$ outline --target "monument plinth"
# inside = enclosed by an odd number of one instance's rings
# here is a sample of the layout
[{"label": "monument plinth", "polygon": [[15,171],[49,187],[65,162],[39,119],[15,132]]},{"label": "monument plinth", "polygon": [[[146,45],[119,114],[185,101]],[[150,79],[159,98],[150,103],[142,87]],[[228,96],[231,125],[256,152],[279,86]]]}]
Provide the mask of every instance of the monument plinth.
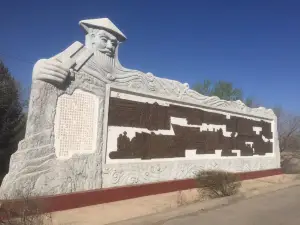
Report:
[{"label": "monument plinth", "polygon": [[225,101],[218,98],[204,96],[190,89],[188,85],[177,81],[160,78],[152,74],[126,68],[121,65],[118,58],[118,48],[127,38],[109,19],[84,20],[80,22],[86,34],[86,45],[76,42],[64,51],[49,59],[39,60],[34,67],[26,134],[24,139],[19,144],[18,150],[11,157],[9,172],[4,178],[1,188],[1,195],[13,199],[22,189],[35,196],[60,194],[94,189],[190,178],[199,170],[212,169],[220,169],[238,172],[272,169],[280,167],[276,117],[272,110],[261,108],[249,108],[240,101]]}]

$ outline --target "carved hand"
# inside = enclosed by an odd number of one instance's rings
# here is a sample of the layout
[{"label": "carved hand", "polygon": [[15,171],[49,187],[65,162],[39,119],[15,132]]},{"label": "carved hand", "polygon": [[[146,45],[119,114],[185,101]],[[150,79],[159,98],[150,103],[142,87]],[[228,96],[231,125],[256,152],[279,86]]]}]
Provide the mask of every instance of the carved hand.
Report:
[{"label": "carved hand", "polygon": [[62,63],[55,59],[40,59],[35,65],[33,71],[33,80],[41,80],[50,83],[54,85],[59,85],[63,84],[63,83],[69,75],[69,69],[65,67]]}]

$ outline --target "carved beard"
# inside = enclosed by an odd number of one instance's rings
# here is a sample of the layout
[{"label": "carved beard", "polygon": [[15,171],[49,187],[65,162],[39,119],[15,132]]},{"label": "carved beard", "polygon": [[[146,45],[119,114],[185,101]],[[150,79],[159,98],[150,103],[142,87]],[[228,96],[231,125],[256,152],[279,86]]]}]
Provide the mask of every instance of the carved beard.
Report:
[{"label": "carved beard", "polygon": [[103,53],[98,50],[96,50],[94,54],[95,55],[94,60],[95,58],[96,65],[97,65],[107,72],[110,73],[112,73],[115,66],[115,61],[113,57],[107,56],[107,55]]}]

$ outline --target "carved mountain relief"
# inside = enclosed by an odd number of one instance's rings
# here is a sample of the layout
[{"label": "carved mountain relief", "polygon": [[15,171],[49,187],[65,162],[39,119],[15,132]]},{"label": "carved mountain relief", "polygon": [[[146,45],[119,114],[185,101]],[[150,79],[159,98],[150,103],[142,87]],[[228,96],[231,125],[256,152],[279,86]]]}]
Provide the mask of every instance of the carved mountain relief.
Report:
[{"label": "carved mountain relief", "polygon": [[[272,152],[272,142],[263,140],[263,136],[268,139],[272,139],[271,123],[263,121],[256,121],[240,117],[232,116],[228,120],[225,115],[177,105],[163,106],[156,103],[151,104],[116,98],[110,98],[108,121],[108,126],[113,126],[143,128],[153,131],[158,130],[170,130],[172,125],[175,135],[166,135],[142,132],[136,132],[134,137],[130,140],[126,132],[119,134],[117,141],[117,149],[109,155],[111,159],[120,159],[139,158],[143,159],[166,158],[185,157],[185,151],[188,150],[196,149],[196,154],[215,154],[215,150],[222,150],[221,156],[238,156],[233,150],[240,150],[242,156],[264,155]],[[218,125],[226,125],[227,131],[232,132],[230,137],[224,136],[222,129],[216,129],[212,131],[200,131],[200,127],[190,127],[173,124],[171,124],[171,117],[183,118],[187,120],[187,125],[201,125],[205,124]],[[261,127],[261,134],[256,134],[252,127]]]}]

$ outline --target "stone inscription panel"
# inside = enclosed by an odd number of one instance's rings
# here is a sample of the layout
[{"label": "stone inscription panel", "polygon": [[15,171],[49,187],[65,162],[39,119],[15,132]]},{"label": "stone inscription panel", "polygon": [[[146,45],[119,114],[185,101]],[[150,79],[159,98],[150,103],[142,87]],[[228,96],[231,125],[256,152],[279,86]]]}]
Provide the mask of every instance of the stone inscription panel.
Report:
[{"label": "stone inscription panel", "polygon": [[87,154],[94,153],[96,149],[97,131],[98,120],[99,102],[98,97],[88,92],[77,89],[72,95],[64,94],[58,98],[57,105],[55,120],[55,150],[57,158],[69,158],[76,154]]},{"label": "stone inscription panel", "polygon": [[206,155],[211,155],[223,157],[230,156],[246,156],[265,155],[273,153],[273,140],[272,123],[257,119],[243,118],[245,117],[218,113],[213,112],[191,107],[169,103],[162,104],[161,101],[143,101],[136,96],[136,100],[131,95],[131,98],[122,98],[112,95],[109,100],[108,123],[108,142],[107,149],[109,160],[128,159],[140,159],[145,160],[169,158],[186,158],[188,154],[193,156]]}]

